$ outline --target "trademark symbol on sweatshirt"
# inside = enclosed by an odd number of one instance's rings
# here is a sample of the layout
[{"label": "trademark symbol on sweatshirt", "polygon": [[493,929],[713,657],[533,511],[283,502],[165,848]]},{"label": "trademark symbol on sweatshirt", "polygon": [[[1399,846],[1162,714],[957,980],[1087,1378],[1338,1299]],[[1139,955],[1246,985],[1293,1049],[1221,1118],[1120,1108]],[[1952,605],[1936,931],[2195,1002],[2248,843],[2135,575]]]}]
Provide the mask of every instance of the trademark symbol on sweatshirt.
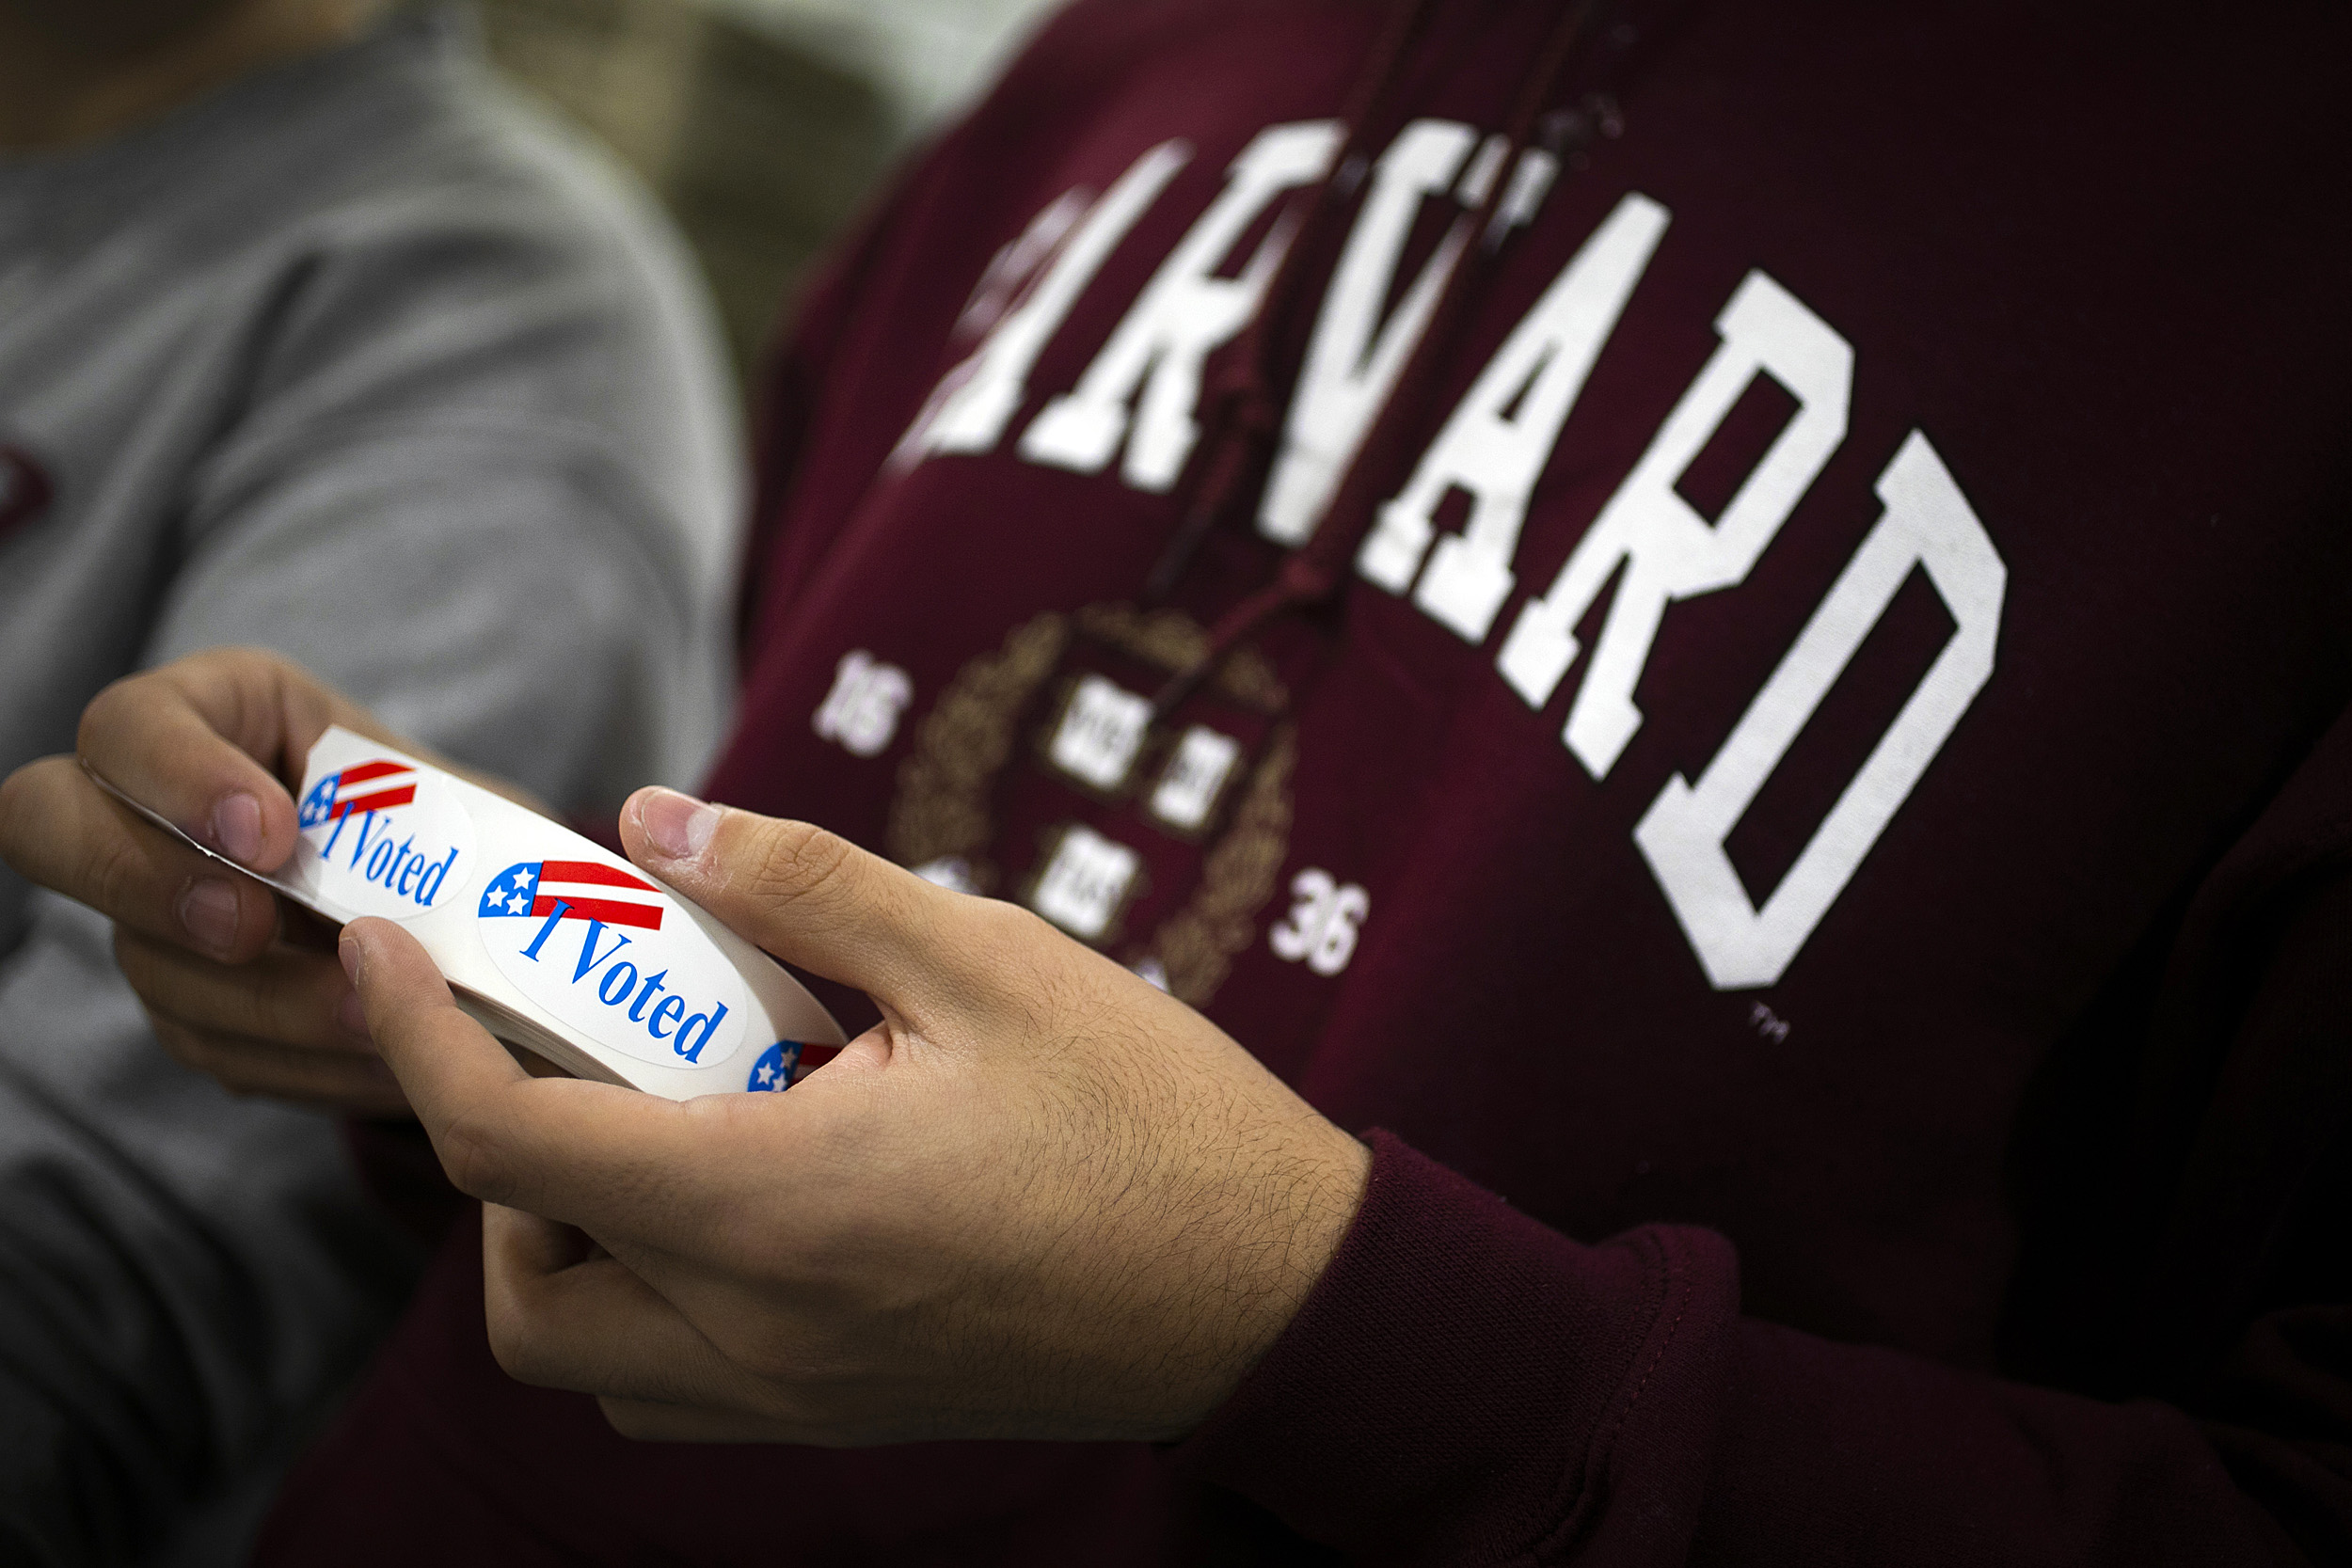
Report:
[{"label": "trademark symbol on sweatshirt", "polygon": [[1748,1021],[1756,1033],[1777,1044],[1785,1041],[1790,1033],[1791,1026],[1788,1021],[1780,1017],[1770,1007],[1759,1002],[1752,1005]]}]

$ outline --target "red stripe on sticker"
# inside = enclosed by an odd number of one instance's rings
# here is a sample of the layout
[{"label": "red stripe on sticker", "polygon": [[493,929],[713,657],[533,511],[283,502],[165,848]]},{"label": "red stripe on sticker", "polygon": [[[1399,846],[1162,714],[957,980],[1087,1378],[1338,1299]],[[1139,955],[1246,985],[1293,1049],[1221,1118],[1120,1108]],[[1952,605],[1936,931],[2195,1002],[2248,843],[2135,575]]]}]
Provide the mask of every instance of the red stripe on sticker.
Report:
[{"label": "red stripe on sticker", "polygon": [[386,810],[413,802],[417,787],[413,784],[340,801],[335,806],[335,815],[339,816],[352,813]]},{"label": "red stripe on sticker", "polygon": [[355,766],[342,770],[339,776],[340,785],[346,786],[390,775],[410,772],[411,768],[407,764],[386,761],[378,761]]},{"label": "red stripe on sticker", "polygon": [[654,885],[628,872],[598,863],[549,860],[542,863],[540,874],[542,882],[584,883],[632,888],[646,892],[659,892]]},{"label": "red stripe on sticker", "polygon": [[662,908],[616,900],[562,896],[542,893],[537,895],[531,911],[533,917],[543,917],[553,912],[559,903],[568,906],[564,918],[598,920],[610,925],[624,926],[659,930],[662,921]]}]

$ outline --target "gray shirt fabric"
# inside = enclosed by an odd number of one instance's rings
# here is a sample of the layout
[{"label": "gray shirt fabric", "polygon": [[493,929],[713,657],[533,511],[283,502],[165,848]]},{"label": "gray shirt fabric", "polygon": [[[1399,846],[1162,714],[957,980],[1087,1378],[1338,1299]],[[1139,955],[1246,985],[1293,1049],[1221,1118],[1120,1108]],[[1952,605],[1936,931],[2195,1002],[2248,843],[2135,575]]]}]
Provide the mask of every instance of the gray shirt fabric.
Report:
[{"label": "gray shirt fabric", "polygon": [[[53,494],[45,510],[0,532],[0,771],[72,746],[79,710],[121,673],[226,641],[279,648],[422,739],[577,810],[605,810],[640,782],[691,780],[715,739],[729,682],[720,643],[738,525],[736,424],[703,301],[674,239],[626,182],[494,85],[459,21],[409,14],[350,46],[263,72],[114,143],[54,157],[0,161],[0,442],[39,465]],[[306,1429],[397,1307],[415,1260],[358,1192],[327,1117],[232,1097],[165,1058],[111,964],[105,923],[0,871],[0,1561],[124,1561]]]}]

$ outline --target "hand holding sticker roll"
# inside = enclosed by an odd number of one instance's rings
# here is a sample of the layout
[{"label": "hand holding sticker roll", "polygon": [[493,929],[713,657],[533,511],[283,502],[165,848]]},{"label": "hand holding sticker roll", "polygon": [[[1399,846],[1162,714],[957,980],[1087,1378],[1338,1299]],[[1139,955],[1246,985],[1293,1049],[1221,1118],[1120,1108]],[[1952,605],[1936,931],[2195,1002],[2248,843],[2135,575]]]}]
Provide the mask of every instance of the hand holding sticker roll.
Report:
[{"label": "hand holding sticker roll", "polygon": [[770,952],[868,992],[883,1020],[786,1095],[723,1096],[675,1102],[588,1082],[530,1079],[465,1017],[408,931],[389,921],[357,920],[343,939],[373,1030],[458,1186],[485,1199],[485,1262],[492,1347],[520,1379],[599,1394],[613,1422],[632,1436],[855,1444],[960,1436],[1162,1439],[1183,1434],[1222,1401],[1295,1312],[1354,1213],[1369,1156],[1204,1018],[1015,906],[942,890],[827,832],[649,790],[633,797],[621,824],[633,864]]},{"label": "hand holding sticker roll", "polygon": [[85,713],[79,758],[49,757],[21,769],[0,787],[0,852],[29,878],[91,905],[118,921],[117,956],[168,1051],[234,1088],[382,1116],[404,1111],[397,1085],[374,1054],[355,993],[326,952],[334,927],[364,914],[396,918],[416,933],[473,1014],[500,1036],[574,1073],[675,1097],[788,1086],[803,1045],[839,1043],[838,1026],[776,963],[602,848],[524,804],[519,791],[472,780],[408,749],[357,705],[275,655],[225,649],[117,683]]},{"label": "hand holding sticker roll", "polygon": [[[402,1115],[405,1102],[370,1044],[356,997],[331,954],[332,933],[281,904],[268,887],[230,867],[266,875],[291,857],[299,830],[293,791],[312,744],[334,724],[389,742],[391,734],[364,709],[281,657],[255,649],[210,650],[113,684],[87,706],[79,732],[79,756],[49,756],[21,768],[0,785],[0,857],[29,879],[92,906],[116,921],[116,954],[167,1051],[234,1088],[368,1115]],[[97,784],[93,772],[144,802],[173,828],[162,831]]]},{"label": "hand holding sticker roll", "polygon": [[[386,744],[338,726],[324,733],[309,752],[296,845],[273,884],[304,907],[337,924],[369,914],[397,920],[416,937],[469,1012],[496,1035],[579,1075],[679,1099],[716,1092],[786,1089],[803,1047],[839,1045],[839,1026],[774,960],[620,858],[557,823]],[[783,1072],[759,1070],[788,1054]]]}]

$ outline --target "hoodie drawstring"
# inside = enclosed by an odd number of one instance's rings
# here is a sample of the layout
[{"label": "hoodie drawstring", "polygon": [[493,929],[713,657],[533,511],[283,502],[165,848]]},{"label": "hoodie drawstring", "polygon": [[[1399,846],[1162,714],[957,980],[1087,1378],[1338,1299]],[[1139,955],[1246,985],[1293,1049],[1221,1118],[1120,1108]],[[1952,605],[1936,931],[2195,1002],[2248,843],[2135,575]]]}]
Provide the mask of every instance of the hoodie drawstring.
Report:
[{"label": "hoodie drawstring", "polygon": [[1204,396],[1208,453],[1182,520],[1146,582],[1146,598],[1159,600],[1170,594],[1208,531],[1226,509],[1253,458],[1272,444],[1282,412],[1275,401],[1271,362],[1276,339],[1306,280],[1306,268],[1340,207],[1340,198],[1359,185],[1370,163],[1370,141],[1375,126],[1386,121],[1411,45],[1416,40],[1435,0],[1392,0],[1387,17],[1343,108],[1343,139],[1326,178],[1316,183],[1303,216],[1297,220],[1274,275],[1231,352],[1219,356]]},{"label": "hoodie drawstring", "polygon": [[[1308,541],[1287,557],[1271,581],[1241,600],[1211,627],[1203,656],[1167,683],[1154,700],[1153,721],[1163,719],[1212,676],[1232,650],[1281,614],[1316,606],[1334,594],[1376,515],[1376,503],[1391,476],[1385,457],[1402,448],[1426,399],[1425,385],[1450,341],[1462,309],[1500,246],[1502,231],[1496,220],[1538,117],[1594,10],[1595,0],[1578,0],[1565,10],[1531,63],[1504,131],[1504,150],[1470,222],[1476,241],[1454,265],[1425,328]],[[1394,88],[1432,0],[1397,0],[1352,100],[1345,144],[1316,195],[1230,363],[1233,373],[1217,386],[1216,435],[1190,507],[1150,580],[1155,598],[1168,591],[1204,535],[1232,502],[1241,478],[1274,437],[1281,411],[1273,405],[1266,363],[1276,328],[1291,304],[1313,234],[1338,207],[1334,193],[1343,182],[1360,182],[1367,162],[1362,145]]]}]

